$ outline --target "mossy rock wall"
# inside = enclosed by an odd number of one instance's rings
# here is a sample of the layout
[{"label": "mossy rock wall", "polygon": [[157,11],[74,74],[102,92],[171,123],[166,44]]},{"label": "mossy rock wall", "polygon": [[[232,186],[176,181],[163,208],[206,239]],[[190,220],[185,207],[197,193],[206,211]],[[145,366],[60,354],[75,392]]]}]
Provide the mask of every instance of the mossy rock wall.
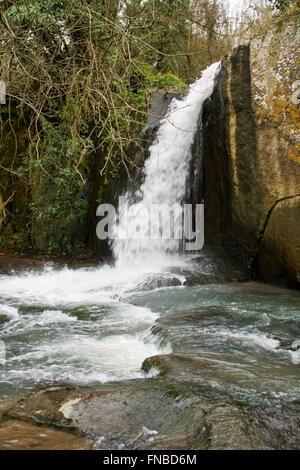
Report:
[{"label": "mossy rock wall", "polygon": [[231,57],[224,58],[212,98],[205,104],[204,117],[205,122],[204,131],[206,226],[206,241],[224,246],[247,266],[252,274],[268,281],[276,280],[298,287],[300,282],[300,220],[299,216],[300,202],[300,169],[299,104],[293,103],[294,83],[299,77],[299,60],[296,55],[299,50],[300,34],[296,17],[280,28],[277,24],[263,37],[252,40],[250,44],[236,48]]}]

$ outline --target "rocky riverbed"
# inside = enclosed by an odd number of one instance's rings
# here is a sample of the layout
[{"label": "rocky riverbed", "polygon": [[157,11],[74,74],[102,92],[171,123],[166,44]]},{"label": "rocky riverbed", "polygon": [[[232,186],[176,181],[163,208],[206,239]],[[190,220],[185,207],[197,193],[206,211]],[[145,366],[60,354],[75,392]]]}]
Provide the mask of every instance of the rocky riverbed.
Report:
[{"label": "rocky riverbed", "polygon": [[[137,361],[136,372],[128,371],[128,378],[117,380],[123,366],[116,358],[114,380],[96,380],[89,370],[97,365],[101,371],[104,350],[96,349],[96,363],[91,364],[88,351],[79,366],[75,355],[59,357],[60,351],[45,354],[43,334],[51,344],[51,333],[70,335],[78,346],[87,335],[91,341],[91,349],[97,345],[91,331],[96,329],[101,345],[104,323],[95,315],[98,296],[93,297],[93,305],[77,303],[74,292],[63,306],[62,299],[54,301],[54,293],[58,294],[58,284],[48,284],[47,291],[53,302],[53,309],[59,308],[74,321],[59,324],[60,316],[52,324],[47,313],[47,321],[32,324],[32,318],[39,319],[41,307],[27,305],[24,311],[21,307],[22,292],[19,284],[19,301],[10,293],[10,308],[18,308],[18,316],[2,323],[1,338],[7,345],[7,360],[1,375],[0,449],[269,449],[300,449],[299,342],[299,292],[253,282],[240,282],[243,275],[225,262],[216,264],[214,255],[208,251],[203,256],[186,266],[141,277],[118,293],[121,308],[149,309],[159,313],[143,341],[149,344],[149,337],[156,345],[151,356]],[[67,369],[72,361],[86,373],[87,382],[79,381],[80,374],[62,381],[57,375],[59,361]],[[133,328],[118,317],[118,337],[111,335],[118,341]],[[36,341],[27,346],[34,352],[33,364],[30,363],[30,354],[14,350],[17,342],[22,350],[24,343],[36,337]],[[77,285],[79,276],[88,275],[85,267],[66,272]],[[24,279],[24,271],[2,276],[2,282]],[[105,307],[104,321],[112,321],[113,307]],[[102,268],[90,268],[93,276],[101,278]],[[122,354],[129,357],[131,352],[124,342]],[[94,295],[95,285],[89,284],[88,295]],[[38,268],[39,283],[46,273]],[[7,302],[0,282],[1,301]],[[47,378],[38,380],[33,377],[43,377],[43,370],[47,371]],[[27,381],[33,370],[40,372]],[[42,304],[41,299],[35,298],[35,303]],[[79,311],[85,310],[86,316],[82,317]],[[59,276],[59,270],[50,276]],[[79,331],[84,335],[78,341]],[[134,310],[140,314],[145,310]]]}]

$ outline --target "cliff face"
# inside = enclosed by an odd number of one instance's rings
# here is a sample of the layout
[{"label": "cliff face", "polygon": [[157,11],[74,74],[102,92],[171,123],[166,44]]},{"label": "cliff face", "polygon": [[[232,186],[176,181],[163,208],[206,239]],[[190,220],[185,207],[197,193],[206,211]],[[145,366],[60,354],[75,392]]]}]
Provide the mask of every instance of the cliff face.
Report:
[{"label": "cliff face", "polygon": [[297,58],[300,36],[294,22],[283,27],[279,30],[274,28],[263,37],[252,41],[249,45],[238,47],[229,58],[225,58],[211,99],[206,104],[203,117],[204,161],[206,216],[206,242],[223,246],[250,268],[251,272],[266,281],[278,280],[296,286],[300,286],[300,160],[299,105],[293,102],[293,85],[299,78],[299,62]]}]

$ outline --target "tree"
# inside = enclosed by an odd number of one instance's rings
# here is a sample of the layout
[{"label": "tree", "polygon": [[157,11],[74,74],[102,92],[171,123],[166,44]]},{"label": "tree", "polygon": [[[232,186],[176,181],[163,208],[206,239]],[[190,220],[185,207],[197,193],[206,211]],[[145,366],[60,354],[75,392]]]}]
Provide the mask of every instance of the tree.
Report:
[{"label": "tree", "polygon": [[[165,20],[166,10],[160,1],[161,11],[142,8],[139,28],[126,13],[129,2],[105,0],[21,0],[2,2],[0,21],[0,54],[1,78],[7,84],[8,112],[1,113],[1,127],[3,133],[16,134],[15,120],[11,116],[17,113],[18,121],[23,117],[26,133],[23,138],[26,144],[19,159],[13,158],[10,167],[2,166],[1,171],[7,171],[11,177],[26,180],[31,193],[31,208],[33,219],[41,221],[51,248],[57,243],[57,225],[64,223],[66,228],[79,216],[86,212],[84,193],[88,170],[95,160],[99,159],[99,190],[110,179],[116,179],[122,166],[128,174],[131,163],[130,148],[145,114],[148,89],[152,86],[183,86],[178,78],[169,73],[163,74],[168,68],[159,62],[160,57],[171,59],[171,41],[159,50],[158,45],[159,29]],[[157,25],[150,37],[142,26],[151,19]],[[3,194],[3,201],[9,200],[10,208],[14,203]],[[16,155],[19,141],[16,137]],[[63,245],[70,246],[67,239]],[[167,36],[173,31],[170,26]],[[50,200],[45,200],[45,194],[49,196]]]},{"label": "tree", "polygon": [[281,11],[284,11],[293,5],[293,3],[298,3],[292,0],[269,0],[269,1],[272,5],[272,7]]}]

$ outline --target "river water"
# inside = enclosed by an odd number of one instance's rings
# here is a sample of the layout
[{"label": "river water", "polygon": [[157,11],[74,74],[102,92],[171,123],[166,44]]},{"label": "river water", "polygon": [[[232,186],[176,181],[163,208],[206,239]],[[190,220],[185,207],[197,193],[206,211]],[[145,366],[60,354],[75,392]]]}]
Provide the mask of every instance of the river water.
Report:
[{"label": "river water", "polygon": [[39,383],[52,382],[90,386],[114,380],[146,377],[141,368],[143,360],[149,356],[172,353],[217,359],[221,367],[208,370],[198,378],[214,389],[248,401],[274,400],[288,402],[299,408],[300,350],[295,350],[300,336],[300,292],[254,283],[236,283],[236,274],[219,256],[206,250],[201,257],[185,257],[173,259],[173,265],[156,270],[123,270],[111,266],[78,268],[78,269],[47,267],[2,275],[0,279],[0,313],[10,320],[1,326],[1,339],[6,345],[6,361],[0,365],[0,396],[3,400],[22,395]]},{"label": "river water", "polygon": [[[241,282],[241,273],[222,252],[207,247],[198,254],[178,254],[178,240],[146,240],[141,236],[134,239],[114,240],[113,249],[116,261],[114,265],[61,268],[50,265],[34,269],[19,269],[0,275],[0,319],[8,319],[0,327],[0,339],[6,350],[0,364],[0,401],[23,396],[39,384],[69,384],[92,387],[106,382],[153,377],[159,373],[154,366],[147,373],[140,368],[147,357],[162,355],[172,360],[171,373],[198,393],[241,404],[274,407],[287,410],[289,416],[300,418],[299,368],[300,362],[300,292],[249,282]],[[141,187],[134,193],[127,193],[128,202],[135,208],[135,222],[143,223],[144,214],[137,203],[149,207],[154,204],[183,204],[189,177],[192,144],[203,102],[211,95],[219,64],[213,64],[192,87],[183,101],[173,100],[168,119],[161,124],[156,140],[149,149],[150,156],[145,166]],[[124,215],[121,210],[115,227],[124,232]],[[187,368],[181,365],[190,358]]]}]

